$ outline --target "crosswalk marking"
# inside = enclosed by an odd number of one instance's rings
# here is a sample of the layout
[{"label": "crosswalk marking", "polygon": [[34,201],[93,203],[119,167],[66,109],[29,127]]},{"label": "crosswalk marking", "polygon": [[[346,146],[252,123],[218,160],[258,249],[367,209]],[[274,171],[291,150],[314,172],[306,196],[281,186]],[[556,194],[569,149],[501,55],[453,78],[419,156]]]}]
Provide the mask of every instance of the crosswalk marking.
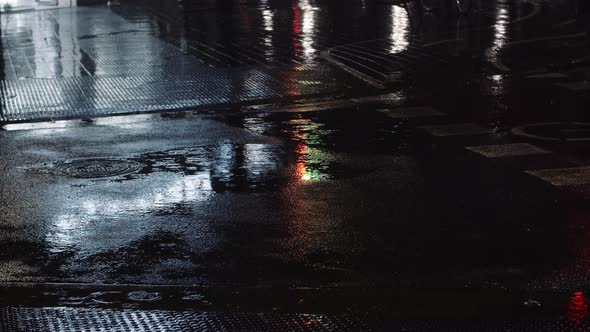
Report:
[{"label": "crosswalk marking", "polygon": [[578,82],[560,83],[555,84],[558,86],[569,90],[575,92],[579,92],[586,91],[590,90],[590,81],[582,81]]},{"label": "crosswalk marking", "polygon": [[488,145],[465,147],[469,150],[489,158],[498,158],[509,157],[524,156],[533,155],[550,154],[551,152],[528,143],[514,143],[510,144]]},{"label": "crosswalk marking", "polygon": [[445,116],[446,114],[435,109],[430,107],[407,107],[402,108],[384,109],[379,109],[378,111],[385,114],[390,117],[396,119],[412,118],[425,117],[436,117]]},{"label": "crosswalk marking", "polygon": [[552,72],[550,73],[534,74],[526,76],[526,78],[531,79],[565,79],[569,77],[565,74],[557,72]]},{"label": "crosswalk marking", "polygon": [[482,127],[474,123],[459,123],[461,124],[438,125],[421,126],[420,129],[424,130],[433,136],[439,137],[462,136],[468,136],[489,134],[492,133],[492,130]]},{"label": "crosswalk marking", "polygon": [[590,166],[583,166],[585,167],[562,168],[553,169],[531,170],[525,172],[545,181],[550,183],[555,186],[566,186],[586,184],[590,184]]}]

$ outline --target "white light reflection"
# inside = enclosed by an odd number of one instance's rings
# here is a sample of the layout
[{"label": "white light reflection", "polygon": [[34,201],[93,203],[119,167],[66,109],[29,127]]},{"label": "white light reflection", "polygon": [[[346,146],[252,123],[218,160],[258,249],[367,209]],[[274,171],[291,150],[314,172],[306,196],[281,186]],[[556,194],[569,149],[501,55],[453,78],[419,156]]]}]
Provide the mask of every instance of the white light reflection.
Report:
[{"label": "white light reflection", "polygon": [[211,167],[213,168],[216,175],[218,177],[223,181],[229,181],[232,175],[232,171],[233,165],[236,159],[236,152],[233,145],[229,143],[224,144],[220,145],[219,149],[216,150],[216,161]]},{"label": "white light reflection", "polygon": [[[64,68],[66,72],[76,77],[82,76],[85,72],[80,64],[82,60],[82,56],[80,52],[79,38],[60,38],[59,41],[61,45],[60,59],[62,68]],[[78,24],[74,23],[78,21],[77,15],[77,11],[68,12],[69,20],[63,19],[69,24],[59,24],[58,29],[63,31],[55,31],[60,37],[64,35],[73,36],[79,36],[78,28]]]},{"label": "white light reflection", "polygon": [[10,11],[6,9],[9,9],[14,10],[18,9],[34,7],[35,5],[35,1],[31,0],[0,0],[0,6],[3,8],[0,8],[3,11]]},{"label": "white light reflection", "polygon": [[76,215],[60,215],[52,225],[50,230],[46,237],[48,241],[54,245],[52,250],[54,253],[66,250],[72,246],[76,241],[77,238],[84,237],[86,232],[87,227],[85,227],[88,219],[86,218],[82,218]]},{"label": "white light reflection", "polygon": [[503,5],[497,7],[495,18],[493,44],[494,54],[497,54],[504,46],[508,38],[509,14],[508,5]]},{"label": "white light reflection", "polygon": [[264,25],[264,30],[268,32],[272,32],[274,29],[274,24],[273,19],[274,15],[273,11],[272,11],[268,9],[264,9],[262,12],[262,14]]},{"label": "white light reflection", "polygon": [[254,180],[263,178],[273,172],[277,171],[279,166],[277,157],[273,150],[269,150],[265,144],[249,144],[245,146],[244,154],[246,155],[248,178]]},{"label": "white light reflection", "polygon": [[[494,33],[492,43],[493,45],[487,50],[487,56],[489,61],[494,62],[498,59],[502,50],[505,46],[508,40],[509,36],[510,14],[509,9],[509,5],[503,1],[499,1],[498,5],[496,6],[495,21],[493,28]],[[494,95],[499,95],[503,93],[504,87],[504,78],[500,75],[494,75],[490,81],[490,92]]]},{"label": "white light reflection", "polygon": [[272,33],[274,30],[274,12],[268,8],[267,4],[267,0],[261,2],[262,7],[265,8],[262,12],[263,23],[265,32],[264,40],[264,44],[266,47],[265,54],[266,60],[271,60],[271,58],[274,53],[273,46]]},{"label": "white light reflection", "polygon": [[54,0],[50,1],[28,0],[0,0],[0,12],[7,12],[21,10],[42,10],[76,6],[77,0]]},{"label": "white light reflection", "polygon": [[94,222],[101,220],[101,228],[109,227],[107,220],[115,216],[119,217],[132,214],[151,212],[173,207],[177,204],[192,204],[208,200],[213,194],[209,171],[193,175],[185,175],[174,181],[163,191],[146,193],[128,199],[126,198],[105,200],[101,195],[84,199],[80,202],[76,210],[56,216],[46,237],[47,240],[55,250],[64,250],[80,244],[88,237],[92,235]]},{"label": "white light reflection", "polygon": [[302,11],[302,20],[301,27],[303,55],[306,60],[310,60],[316,53],[315,42],[315,36],[317,13],[317,8],[313,7],[308,0],[301,0],[299,6]]},{"label": "white light reflection", "polygon": [[399,6],[392,6],[391,18],[392,20],[391,25],[392,29],[390,37],[390,41],[391,45],[390,49],[390,53],[399,53],[406,50],[409,46],[410,28],[410,22],[407,11],[403,8]]}]

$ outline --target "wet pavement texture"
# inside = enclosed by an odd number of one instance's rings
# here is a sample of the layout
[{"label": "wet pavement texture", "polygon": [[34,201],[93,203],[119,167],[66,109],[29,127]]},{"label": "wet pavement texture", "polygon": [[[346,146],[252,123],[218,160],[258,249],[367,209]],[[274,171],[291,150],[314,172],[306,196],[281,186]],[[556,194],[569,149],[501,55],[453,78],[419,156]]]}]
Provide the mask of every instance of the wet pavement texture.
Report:
[{"label": "wet pavement texture", "polygon": [[[281,310],[308,313],[376,311],[382,318],[401,312],[421,320],[441,316],[462,319],[461,313],[500,321],[507,315],[547,317],[568,323],[570,297],[581,294],[580,322],[586,323],[587,307],[584,295],[590,276],[585,264],[587,259],[585,205],[576,203],[580,180],[556,188],[524,171],[531,169],[578,167],[580,160],[565,156],[558,150],[519,143],[519,138],[493,132],[460,137],[432,136],[420,128],[425,122],[448,126],[449,117],[394,119],[379,111],[381,104],[364,108],[306,112],[265,112],[213,115],[142,115],[96,119],[91,121],[39,123],[36,129],[21,130],[25,125],[6,126],[0,138],[6,157],[2,161],[2,236],[1,265],[4,299],[10,303],[15,287],[33,287],[33,291],[16,291],[36,299],[32,305],[151,309],[175,307],[226,310]],[[543,303],[543,312],[522,304],[531,297]],[[452,299],[461,303],[441,313],[438,304]],[[424,297],[434,302],[429,306],[410,304]],[[39,287],[54,284],[57,290],[41,291]],[[355,128],[364,128],[353,137],[348,133]],[[189,304],[182,304],[184,298],[196,300]],[[85,295],[77,287],[88,287]]]},{"label": "wet pavement texture", "polygon": [[[485,96],[508,100],[521,95],[519,84],[528,84],[526,75],[560,75],[562,83],[578,83],[588,78],[588,47],[584,14],[577,12],[575,1],[475,1],[468,15],[459,14],[451,4],[428,11],[418,2],[412,1],[393,4],[375,1],[356,2],[343,6],[338,1],[258,1],[236,3],[232,11],[213,9],[190,3],[161,4],[155,1],[138,3],[126,1],[112,5],[2,14],[1,46],[3,58],[0,76],[1,120],[10,121],[90,117],[100,115],[220,106],[230,104],[255,104],[315,98],[345,98],[393,91],[408,99],[428,95],[443,95],[454,101],[458,99],[480,99]],[[561,95],[556,92],[542,95],[557,100]]]},{"label": "wet pavement texture", "polygon": [[[5,281],[177,284],[279,282],[288,285],[308,286],[345,283],[382,282],[403,286],[448,284],[482,286],[524,284],[544,275],[552,257],[559,263],[557,252],[566,250],[567,239],[558,237],[551,247],[542,234],[559,234],[551,221],[568,217],[550,195],[538,192],[525,175],[509,177],[503,172],[485,177],[459,162],[470,157],[448,151],[432,152],[418,144],[420,135],[403,126],[395,130],[384,115],[375,111],[359,120],[355,110],[341,110],[324,113],[277,113],[266,116],[224,116],[220,119],[178,119],[56,129],[4,132],[5,146],[4,174],[3,201],[8,202],[6,219],[4,258]],[[348,132],[359,125],[365,133],[351,138]],[[126,160],[132,163],[129,169],[116,163]],[[88,161],[72,169],[76,161]],[[524,188],[512,192],[520,182]],[[450,187],[455,195],[445,195]],[[478,263],[477,257],[487,257]]]},{"label": "wet pavement texture", "polygon": [[222,329],[229,324],[237,330],[278,330],[287,319],[295,330],[533,330],[588,330],[589,241],[587,224],[590,177],[587,142],[589,53],[586,18],[573,1],[474,1],[469,15],[459,14],[452,4],[427,11],[421,2],[359,2],[262,0],[236,3],[230,12],[192,3],[124,2],[111,5],[2,14],[0,90],[2,130],[0,134],[0,261],[0,304],[5,323],[27,331],[47,316],[59,326],[81,326],[104,316],[114,329],[167,320],[171,328]]}]

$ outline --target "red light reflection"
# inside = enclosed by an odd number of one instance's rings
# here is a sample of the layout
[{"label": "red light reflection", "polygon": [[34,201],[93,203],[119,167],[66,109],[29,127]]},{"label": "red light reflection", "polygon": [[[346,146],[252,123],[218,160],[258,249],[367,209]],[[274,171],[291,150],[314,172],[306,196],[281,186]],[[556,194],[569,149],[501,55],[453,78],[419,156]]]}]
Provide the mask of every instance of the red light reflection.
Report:
[{"label": "red light reflection", "polygon": [[295,53],[295,55],[300,55],[301,53],[301,46],[299,38],[301,30],[300,24],[301,18],[301,12],[299,7],[298,6],[294,6],[292,7],[293,11],[293,35],[294,33],[293,42],[293,46]]},{"label": "red light reflection", "polygon": [[307,153],[308,149],[307,145],[303,143],[299,143],[296,148],[295,151],[297,155],[296,170],[295,169],[296,175],[296,179],[300,181],[305,181],[309,180],[309,175],[307,171],[307,165],[305,160],[305,156]]},{"label": "red light reflection", "polygon": [[583,292],[574,292],[572,296],[568,305],[567,318],[572,321],[579,323],[588,316],[588,300],[583,294]]}]

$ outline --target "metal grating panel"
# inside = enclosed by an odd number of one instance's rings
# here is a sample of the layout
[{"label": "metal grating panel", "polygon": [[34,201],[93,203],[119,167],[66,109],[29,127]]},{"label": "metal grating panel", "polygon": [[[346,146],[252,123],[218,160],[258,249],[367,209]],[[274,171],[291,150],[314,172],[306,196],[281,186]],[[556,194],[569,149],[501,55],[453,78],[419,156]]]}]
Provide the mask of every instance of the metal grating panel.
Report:
[{"label": "metal grating panel", "polygon": [[575,332],[590,331],[590,326],[586,320],[571,319],[505,320],[417,320],[372,320],[352,315],[321,314],[280,313],[211,312],[155,310],[80,308],[58,307],[32,308],[28,307],[5,307],[0,310],[0,330],[5,331],[167,331],[336,331],[394,331],[417,332],[439,331],[474,332],[510,331],[515,332],[560,332],[570,331]]},{"label": "metal grating panel", "polygon": [[122,310],[87,308],[69,308],[63,307],[41,308],[25,308],[7,307],[2,310],[0,329],[12,331],[143,331],[295,331],[371,331],[369,327],[362,324],[361,320],[352,316],[343,315],[297,314],[271,313],[229,313],[184,311],[140,310]]},{"label": "metal grating panel", "polygon": [[46,80],[37,79],[0,81],[0,101],[2,105],[0,121],[17,121],[56,118],[86,117],[115,114],[176,109],[281,98],[287,96],[319,95],[343,90],[344,86],[326,77],[323,73],[308,72],[305,76],[306,80],[319,83],[311,86],[304,86],[300,80],[294,79],[289,70],[270,70],[227,68],[199,68],[198,71],[182,75],[174,75],[167,73],[137,76],[117,77],[81,77]]},{"label": "metal grating panel", "polygon": [[[230,58],[216,46],[199,43],[199,47],[177,46],[151,24],[152,20],[128,21],[105,8],[80,8],[56,12],[37,12],[14,14],[0,32],[0,52],[4,66],[0,74],[0,121],[21,121],[66,118],[80,118],[105,115],[144,112],[238,103],[281,101],[285,97],[294,97],[323,95],[346,92],[353,83],[344,81],[342,74],[336,75],[337,70],[325,64],[273,63],[262,61],[251,62],[239,60],[240,66],[232,68]],[[199,53],[213,52],[208,62],[192,52],[193,48]]]}]

